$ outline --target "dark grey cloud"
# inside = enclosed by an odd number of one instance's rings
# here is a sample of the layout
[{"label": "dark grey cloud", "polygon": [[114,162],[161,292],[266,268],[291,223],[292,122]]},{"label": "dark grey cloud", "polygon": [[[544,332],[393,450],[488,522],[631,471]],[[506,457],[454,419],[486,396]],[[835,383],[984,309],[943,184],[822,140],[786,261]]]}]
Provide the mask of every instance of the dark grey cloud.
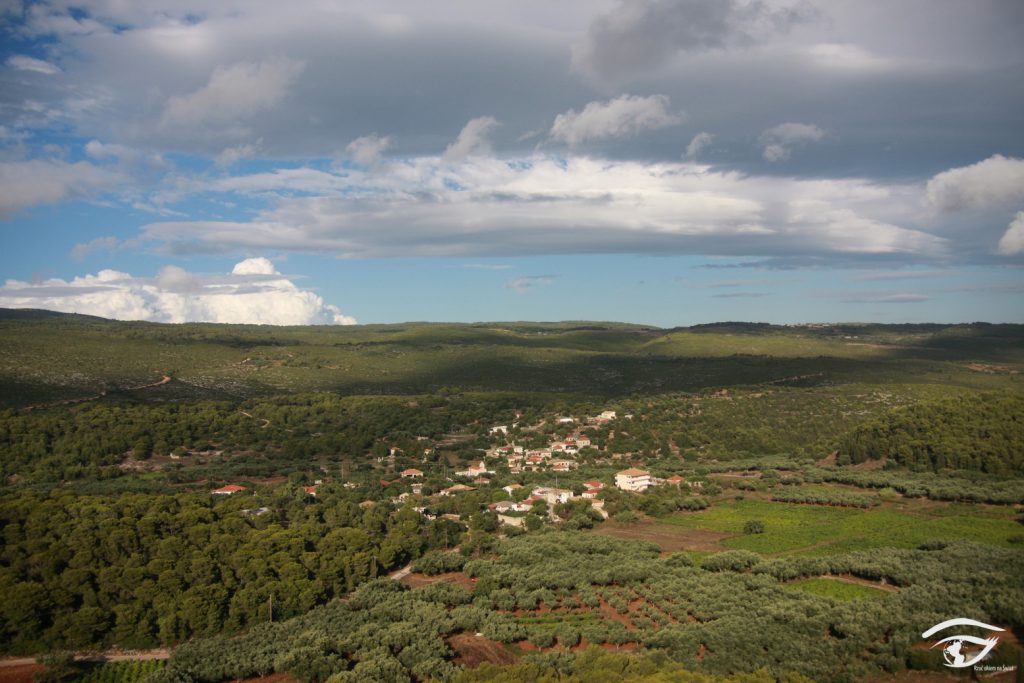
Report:
[{"label": "dark grey cloud", "polygon": [[[224,165],[246,156],[293,160],[332,157],[356,139],[374,134],[389,139],[388,156],[438,154],[451,144],[468,120],[490,115],[503,123],[489,138],[496,154],[527,154],[557,115],[629,94],[642,98],[662,95],[687,116],[685,123],[630,136],[595,139],[587,152],[618,159],[675,160],[686,151],[699,132],[714,136],[715,144],[699,153],[702,162],[752,173],[807,176],[924,177],[999,154],[1023,157],[1024,143],[1018,112],[1024,109],[1024,47],[1009,38],[1021,25],[1019,4],[994,0],[906,1],[897,12],[890,3],[837,0],[812,13],[805,4],[726,0],[632,0],[605,12],[586,2],[481,4],[347,3],[342,9],[310,9],[298,15],[268,2],[251,2],[237,7],[196,1],[124,3],[84,0],[70,16],[60,3],[36,12],[34,31],[52,36],[46,63],[61,68],[57,74],[0,67],[0,123],[14,135],[26,131],[68,131],[100,142],[221,157]],[[196,107],[217,100],[218,87],[266,72],[276,84],[256,100],[223,107],[216,126],[158,126],[196,114]],[[809,122],[828,132],[825,138],[774,164],[764,159],[758,135],[781,122]],[[609,64],[664,63],[664,69],[640,68],[618,87],[585,81],[571,71],[571,46]],[[916,17],[928,15],[928,31],[920,31]]]},{"label": "dark grey cloud", "polygon": [[613,10],[594,19],[589,28],[585,39],[573,48],[573,65],[578,69],[601,78],[618,79],[657,69],[681,52],[693,52],[731,46],[752,44],[765,35],[786,31],[795,24],[809,20],[817,14],[811,3],[804,2],[785,7],[774,7],[758,0],[622,0]]},{"label": "dark grey cloud", "polygon": [[[898,10],[884,1],[835,0],[815,10],[803,3],[732,0],[633,0],[598,7],[582,0],[555,3],[361,2],[311,8],[301,13],[267,0],[234,5],[196,0],[82,0],[71,13],[68,2],[35,3],[17,37],[47,36],[29,60],[4,58],[0,64],[0,173],[14,181],[0,188],[0,211],[9,217],[34,205],[97,197],[155,211],[181,211],[180,220],[145,226],[144,234],[155,248],[178,253],[252,253],[267,247],[359,256],[602,253],[690,253],[734,256],[740,266],[774,270],[842,265],[896,270],[914,264],[1017,262],[1024,249],[1014,174],[1024,153],[1024,53],[1020,4],[996,0],[905,0]],[[230,220],[188,203],[198,195],[243,204]],[[549,174],[507,174],[504,164],[530,164],[551,150]],[[960,169],[935,181],[932,204],[922,199],[927,178]],[[173,167],[171,152],[192,153],[189,170]],[[573,46],[577,66],[614,79],[585,79],[572,70]],[[477,121],[446,161],[438,160],[471,121]],[[81,253],[110,246],[83,234]],[[346,173],[353,159],[374,177]],[[985,189],[998,188],[999,206],[988,201]],[[701,164],[680,164],[685,152]]]}]

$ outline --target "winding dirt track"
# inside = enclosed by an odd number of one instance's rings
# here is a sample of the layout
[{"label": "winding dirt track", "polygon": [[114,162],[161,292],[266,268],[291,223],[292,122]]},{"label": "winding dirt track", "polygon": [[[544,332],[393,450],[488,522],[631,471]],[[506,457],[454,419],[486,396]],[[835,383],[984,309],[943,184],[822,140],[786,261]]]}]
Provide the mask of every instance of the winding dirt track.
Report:
[{"label": "winding dirt track", "polygon": [[[105,397],[108,393],[105,389],[97,394],[80,398],[70,399],[66,399],[57,401],[26,406],[20,410],[27,412],[38,409],[43,409],[65,405],[71,405],[96,400]],[[152,383],[130,387],[125,387],[118,390],[120,391],[133,391],[156,387],[164,385],[171,381],[172,377],[168,375],[163,375],[161,380]]]},{"label": "winding dirt track", "polygon": [[[75,653],[74,661],[87,662],[110,662],[133,661],[164,660],[170,657],[170,649],[152,649],[150,650],[91,652],[81,652]],[[18,658],[0,658],[0,668],[7,668],[31,665],[36,663],[36,659],[32,657],[22,657]]]}]

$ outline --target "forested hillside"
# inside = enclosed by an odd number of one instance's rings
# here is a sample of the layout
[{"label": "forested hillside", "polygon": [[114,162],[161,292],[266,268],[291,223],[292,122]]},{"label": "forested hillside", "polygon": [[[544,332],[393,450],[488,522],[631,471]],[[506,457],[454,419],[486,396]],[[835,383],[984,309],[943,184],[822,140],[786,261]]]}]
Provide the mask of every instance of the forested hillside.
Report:
[{"label": "forested hillside", "polygon": [[859,463],[872,459],[889,458],[900,465],[916,470],[963,469],[1006,475],[1024,475],[1024,452],[1020,449],[1024,440],[1024,396],[1017,394],[982,394],[962,395],[924,402],[892,411],[881,418],[858,428],[842,439],[839,448],[842,462]]},{"label": "forested hillside", "polygon": [[[1024,327],[1009,325],[865,325],[779,326],[733,323],[666,330],[610,323],[533,323],[292,328],[121,323],[88,317],[8,311],[0,320],[0,655],[105,648],[172,647],[167,666],[144,668],[149,681],[224,681],[281,672],[303,681],[534,681],[555,670],[562,681],[594,680],[594,671],[616,671],[611,680],[852,681],[915,669],[942,669],[941,654],[919,646],[925,627],[961,613],[1016,631],[1024,628],[1024,460]],[[1007,638],[991,661],[1013,662],[1020,650]],[[115,675],[99,666],[88,675]]]}]

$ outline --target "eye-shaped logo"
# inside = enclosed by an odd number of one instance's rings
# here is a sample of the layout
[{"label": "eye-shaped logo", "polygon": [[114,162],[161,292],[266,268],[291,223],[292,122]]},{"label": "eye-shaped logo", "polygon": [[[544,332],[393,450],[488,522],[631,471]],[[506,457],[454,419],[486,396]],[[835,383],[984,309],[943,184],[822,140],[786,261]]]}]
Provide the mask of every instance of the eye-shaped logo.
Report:
[{"label": "eye-shaped logo", "polygon": [[[998,638],[994,637],[986,639],[968,635],[952,635],[937,642],[932,647],[943,646],[942,652],[947,666],[953,668],[963,668],[971,666],[982,660],[998,644]],[[938,632],[954,626],[971,626],[1001,633],[1004,629],[967,618],[954,618],[935,625],[922,634],[922,638],[926,639]],[[982,646],[982,650],[975,652],[964,652],[965,643]]]}]

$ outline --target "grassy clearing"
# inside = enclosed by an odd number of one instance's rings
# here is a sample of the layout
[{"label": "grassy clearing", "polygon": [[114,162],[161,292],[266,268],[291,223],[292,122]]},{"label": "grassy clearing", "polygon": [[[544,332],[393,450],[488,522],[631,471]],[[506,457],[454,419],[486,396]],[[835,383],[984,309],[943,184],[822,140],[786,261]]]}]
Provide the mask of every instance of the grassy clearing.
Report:
[{"label": "grassy clearing", "polygon": [[866,585],[850,583],[827,578],[812,578],[796,581],[786,584],[786,588],[841,601],[849,601],[865,599],[875,599],[885,596],[886,592]]},{"label": "grassy clearing", "polygon": [[[703,529],[736,535],[721,542],[729,548],[749,550],[768,555],[828,555],[880,547],[914,547],[933,539],[963,539],[1004,547],[1015,547],[1008,539],[1021,534],[1021,526],[1015,522],[1013,510],[962,504],[923,507],[920,511],[902,510],[886,505],[868,510],[747,500],[717,504],[704,512],[680,514],[660,520],[662,525],[688,529]],[[749,520],[760,520],[766,525],[764,534],[743,535],[743,524]]]}]

